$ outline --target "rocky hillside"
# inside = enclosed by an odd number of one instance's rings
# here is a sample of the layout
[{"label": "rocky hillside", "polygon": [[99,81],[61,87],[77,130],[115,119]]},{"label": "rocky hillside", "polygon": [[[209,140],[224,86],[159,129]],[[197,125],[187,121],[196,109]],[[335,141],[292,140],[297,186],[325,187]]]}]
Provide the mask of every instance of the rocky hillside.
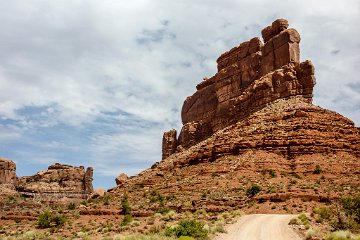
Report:
[{"label": "rocky hillside", "polygon": [[127,192],[135,210],[146,213],[166,207],[178,210],[195,210],[200,207],[210,211],[221,211],[236,208],[249,207],[254,211],[266,212],[274,208],[292,209],[296,211],[306,210],[307,206],[330,201],[342,194],[352,194],[360,191],[360,129],[354,126],[352,121],[335,112],[312,105],[313,88],[315,84],[314,67],[310,61],[300,62],[300,34],[294,29],[288,29],[288,22],[283,19],[278,19],[269,26],[262,30],[263,44],[259,38],[254,38],[241,44],[220,56],[218,60],[218,73],[198,84],[196,92],[185,100],[182,111],[183,126],[178,137],[175,129],[163,134],[163,160],[155,164],[149,169],[120,183],[117,188],[109,190],[119,196]]}]

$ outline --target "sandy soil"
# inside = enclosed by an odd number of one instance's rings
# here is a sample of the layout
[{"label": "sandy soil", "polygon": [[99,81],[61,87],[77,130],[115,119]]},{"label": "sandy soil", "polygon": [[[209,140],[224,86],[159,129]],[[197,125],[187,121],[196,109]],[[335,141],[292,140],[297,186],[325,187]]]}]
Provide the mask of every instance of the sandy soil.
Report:
[{"label": "sandy soil", "polygon": [[295,215],[268,214],[254,214],[252,215],[246,215],[240,218],[239,221],[234,224],[230,225],[226,228],[227,232],[219,235],[214,238],[216,240],[302,240],[291,228],[288,223],[291,218],[296,217]]}]

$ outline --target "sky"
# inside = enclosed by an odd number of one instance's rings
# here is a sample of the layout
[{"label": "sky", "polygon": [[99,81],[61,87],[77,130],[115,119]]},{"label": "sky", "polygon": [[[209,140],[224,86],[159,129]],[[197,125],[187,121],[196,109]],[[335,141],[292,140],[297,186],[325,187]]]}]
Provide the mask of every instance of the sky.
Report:
[{"label": "sky", "polygon": [[359,77],[360,57],[360,1],[306,0],[279,1],[251,0],[185,0],[181,1],[157,0],[81,0],[44,1],[40,0],[0,0],[0,155],[16,162],[18,176],[32,175],[56,162],[78,166],[94,167],[94,187],[110,188],[116,185],[114,178],[123,172],[129,175],[135,175],[161,159],[161,145],[163,132],[174,128],[181,131],[181,108],[186,96],[194,94],[196,83],[216,73],[216,59],[222,53],[253,37],[261,37],[261,30],[277,18],[287,18],[290,26],[298,30],[301,36],[301,61],[311,59],[315,66],[317,84],[314,91],[314,104],[336,111],[354,121],[356,126],[360,127],[360,81]]}]

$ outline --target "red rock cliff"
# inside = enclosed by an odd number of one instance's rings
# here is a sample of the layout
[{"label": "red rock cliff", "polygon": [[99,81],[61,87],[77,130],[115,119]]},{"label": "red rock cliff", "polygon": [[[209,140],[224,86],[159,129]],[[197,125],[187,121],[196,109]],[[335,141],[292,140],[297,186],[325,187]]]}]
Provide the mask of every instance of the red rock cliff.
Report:
[{"label": "red rock cliff", "polygon": [[[284,19],[278,19],[262,30],[263,44],[259,38],[254,38],[241,44],[220,56],[217,61],[218,65],[218,72],[212,77],[203,81],[196,86],[197,90],[194,94],[186,99],[183,105],[181,114],[183,126],[177,140],[163,141],[163,159],[173,153],[182,151],[208,138],[218,131],[234,124],[249,117],[252,113],[257,112],[276,100],[281,99],[289,99],[295,97],[306,103],[312,104],[313,88],[315,84],[314,67],[311,61],[300,62],[299,57],[300,53],[299,49],[300,35],[295,29],[288,29],[288,22]],[[345,122],[350,122],[349,128],[353,129],[354,125],[350,120],[341,118]],[[292,144],[288,145],[281,147],[288,148]],[[163,136],[169,136],[169,132]]]}]

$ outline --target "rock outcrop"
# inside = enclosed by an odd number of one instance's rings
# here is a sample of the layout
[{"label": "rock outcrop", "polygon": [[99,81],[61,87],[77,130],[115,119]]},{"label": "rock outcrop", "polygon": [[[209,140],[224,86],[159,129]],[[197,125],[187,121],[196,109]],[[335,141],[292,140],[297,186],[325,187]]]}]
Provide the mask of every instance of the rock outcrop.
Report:
[{"label": "rock outcrop", "polygon": [[85,170],[83,166],[78,167],[74,167],[69,165],[64,165],[57,163],[56,164],[49,166],[47,170],[39,172],[32,176],[20,177],[18,181],[17,190],[21,193],[25,195],[47,194],[51,194],[58,195],[56,194],[64,195],[70,197],[78,197],[89,194],[93,192],[92,180],[93,176],[93,170],[90,166]]},{"label": "rock outcrop", "polygon": [[129,178],[127,174],[123,173],[122,173],[117,177],[116,177],[115,181],[117,185],[123,185],[128,179]]},{"label": "rock outcrop", "polygon": [[0,158],[0,184],[11,184],[11,185],[16,183],[16,164],[12,161],[8,159],[4,158]]},{"label": "rock outcrop", "polygon": [[174,129],[164,133],[163,135],[162,144],[162,159],[164,159],[166,158],[175,152],[177,147],[177,131]]}]

